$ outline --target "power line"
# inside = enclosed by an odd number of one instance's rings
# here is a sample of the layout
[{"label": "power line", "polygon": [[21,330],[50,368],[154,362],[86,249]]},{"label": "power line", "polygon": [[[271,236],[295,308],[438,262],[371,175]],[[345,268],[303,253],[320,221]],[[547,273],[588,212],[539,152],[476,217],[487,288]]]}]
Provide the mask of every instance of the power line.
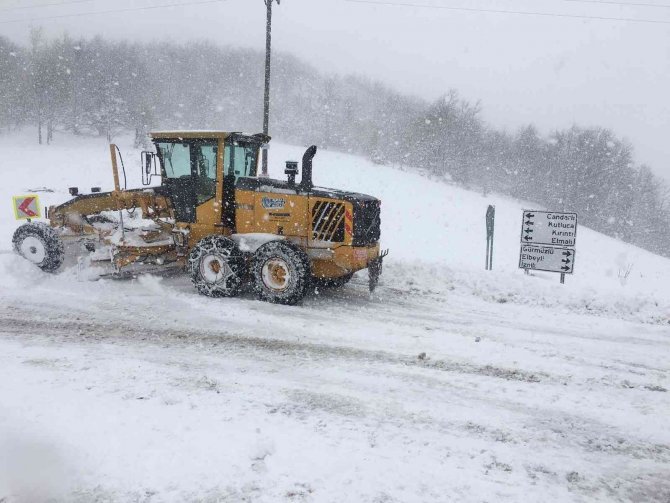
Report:
[{"label": "power line", "polygon": [[[351,3],[403,7],[426,8],[467,12],[477,12],[563,18],[637,23],[654,24],[670,24],[670,21],[649,19],[601,16],[594,16],[528,11],[473,8],[438,5],[390,2],[375,0],[342,0]],[[181,6],[220,3],[228,0],[201,0],[193,2],[185,2],[160,5],[78,13],[22,19],[0,21],[0,24],[5,24],[21,22],[28,22],[94,15],[137,11]],[[670,5],[646,4],[641,4],[622,2],[618,2],[611,0],[560,0],[566,2],[619,5],[624,6],[638,6],[664,8],[670,8]],[[72,1],[31,6],[17,7],[16,9],[39,7],[53,5],[62,5],[89,2],[95,0],[72,0]],[[11,10],[14,8],[0,9],[1,10]]]},{"label": "power line", "polygon": [[614,0],[555,0],[562,2],[577,3],[609,5],[629,7],[638,7],[653,8],[670,9],[670,5],[666,4],[647,3],[635,2],[630,2]]},{"label": "power line", "polygon": [[639,3],[625,2],[609,0],[559,0],[565,2],[579,3],[596,4],[611,5],[631,7],[646,7],[653,8],[670,9],[670,5],[664,4]]},{"label": "power line", "polygon": [[[653,8],[670,9],[670,5],[664,4],[629,2],[610,0],[557,0],[563,2],[610,5],[630,7],[642,7]],[[98,0],[70,0],[66,1],[48,3],[31,5],[16,6],[0,9],[0,11],[23,10],[45,7],[66,5],[93,2]]]},{"label": "power line", "polygon": [[71,1],[56,2],[40,4],[28,5],[9,7],[0,9],[0,11],[4,11],[21,10],[39,8],[44,7],[65,5],[81,3],[89,3],[97,0],[69,0]]},{"label": "power line", "polygon": [[[662,4],[635,2],[629,2],[610,0],[557,0],[563,2],[610,5],[630,7],[644,7],[651,8],[670,9],[670,5]],[[0,9],[0,11],[21,10],[31,9],[45,7],[66,5],[93,2],[98,0],[70,0],[66,1],[48,3],[31,5],[17,6]]]},{"label": "power line", "polygon": [[176,3],[141,7],[130,8],[88,12],[68,14],[53,16],[49,16],[33,18],[0,21],[0,24],[4,24],[20,22],[28,22],[49,20],[73,17],[78,17],[92,15],[107,14],[123,12],[137,11],[172,7],[192,5],[208,4],[224,2],[228,0],[200,0],[200,1]]},{"label": "power line", "polygon": [[542,12],[509,10],[487,9],[424,4],[389,2],[374,0],[342,0],[350,3],[405,7],[423,8],[427,8],[456,11],[493,13],[500,14],[509,14],[548,17],[552,17],[574,19],[581,19],[607,21],[629,22],[670,25],[670,20],[659,20],[636,18],[613,17],[601,16],[590,16],[571,14],[566,14]]}]

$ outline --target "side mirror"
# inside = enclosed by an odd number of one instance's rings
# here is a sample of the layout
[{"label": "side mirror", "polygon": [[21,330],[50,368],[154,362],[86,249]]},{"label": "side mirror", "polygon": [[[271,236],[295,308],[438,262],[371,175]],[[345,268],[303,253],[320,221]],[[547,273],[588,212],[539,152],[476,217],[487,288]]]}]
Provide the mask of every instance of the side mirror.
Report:
[{"label": "side mirror", "polygon": [[152,156],[150,152],[143,152],[144,156],[144,171],[146,175],[149,175],[151,172]]},{"label": "side mirror", "polygon": [[144,151],[141,153],[142,167],[142,184],[145,186],[151,185],[153,176],[159,176],[158,168],[156,160],[156,153],[149,151]]}]

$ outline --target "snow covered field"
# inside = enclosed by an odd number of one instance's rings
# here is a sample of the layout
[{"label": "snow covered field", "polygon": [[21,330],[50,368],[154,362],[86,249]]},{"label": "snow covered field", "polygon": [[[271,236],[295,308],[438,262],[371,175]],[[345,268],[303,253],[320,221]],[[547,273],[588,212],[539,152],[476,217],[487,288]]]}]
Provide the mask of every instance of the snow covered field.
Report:
[{"label": "snow covered field", "polygon": [[[391,249],[378,291],[370,298],[364,274],[342,289],[308,297],[299,308],[270,305],[245,297],[224,300],[199,297],[186,277],[142,277],[134,281],[79,282],[73,269],[49,277],[9,252],[14,228],[10,196],[46,188],[55,192],[37,192],[48,205],[68,198],[67,187],[112,186],[107,144],[101,139],[58,137],[52,146],[36,146],[32,131],[0,138],[0,264],[0,501],[180,501],[670,501],[670,261],[580,227],[575,272],[560,286],[557,275],[542,272],[527,276],[517,269],[520,208],[532,206],[493,195],[488,197],[348,155],[319,151],[314,161],[315,183],[366,192],[382,198],[382,245]],[[488,203],[497,207],[494,272],[484,272],[485,231],[484,216]],[[283,179],[283,160],[300,159],[304,148],[275,144],[271,151],[271,172]],[[121,139],[130,187],[139,182],[138,155]],[[618,274],[632,264],[630,276],[624,281]]]}]

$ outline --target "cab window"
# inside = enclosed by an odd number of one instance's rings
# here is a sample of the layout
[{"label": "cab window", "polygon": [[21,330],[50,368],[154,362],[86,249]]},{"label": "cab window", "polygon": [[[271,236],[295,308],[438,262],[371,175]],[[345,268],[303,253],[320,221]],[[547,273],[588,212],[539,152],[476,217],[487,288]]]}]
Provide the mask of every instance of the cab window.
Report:
[{"label": "cab window", "polygon": [[190,145],[183,143],[161,143],[157,143],[160,151],[160,156],[163,162],[165,174],[168,178],[180,178],[186,176],[191,176],[191,162]]},{"label": "cab window", "polygon": [[158,142],[159,157],[162,161],[165,175],[168,179],[179,179],[181,183],[186,183],[190,185],[196,199],[196,203],[200,204],[214,197],[216,193],[216,176],[217,146],[216,142],[196,141],[189,142]]},{"label": "cab window", "polygon": [[194,157],[196,181],[196,194],[198,205],[214,197],[216,193],[216,166],[217,148],[216,144],[200,144],[193,145],[194,149]]},{"label": "cab window", "polygon": [[258,145],[235,141],[230,142],[226,142],[224,153],[224,175],[227,177],[234,176],[236,181],[240,177],[252,177],[256,176],[257,163]]}]

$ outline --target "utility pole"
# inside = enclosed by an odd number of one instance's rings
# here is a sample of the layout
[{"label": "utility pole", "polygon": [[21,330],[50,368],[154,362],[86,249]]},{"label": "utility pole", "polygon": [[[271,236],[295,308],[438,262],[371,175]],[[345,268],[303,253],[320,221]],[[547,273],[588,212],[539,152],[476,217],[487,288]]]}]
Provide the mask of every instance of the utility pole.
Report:
[{"label": "utility pole", "polygon": [[573,125],[569,131],[569,135],[567,149],[567,157],[566,161],[564,165],[563,176],[563,194],[562,199],[563,212],[567,212],[568,185],[569,175],[568,171],[573,165],[571,157],[572,153],[572,146],[575,126]]},{"label": "utility pole", "polygon": [[[268,136],[269,126],[270,85],[271,57],[271,31],[272,9],[273,0],[264,0],[267,9],[266,32],[266,46],[265,69],[264,111],[263,122],[263,133]],[[262,163],[262,176],[268,176],[268,150],[263,148]],[[276,0],[278,5],[280,4],[280,0]]]}]

